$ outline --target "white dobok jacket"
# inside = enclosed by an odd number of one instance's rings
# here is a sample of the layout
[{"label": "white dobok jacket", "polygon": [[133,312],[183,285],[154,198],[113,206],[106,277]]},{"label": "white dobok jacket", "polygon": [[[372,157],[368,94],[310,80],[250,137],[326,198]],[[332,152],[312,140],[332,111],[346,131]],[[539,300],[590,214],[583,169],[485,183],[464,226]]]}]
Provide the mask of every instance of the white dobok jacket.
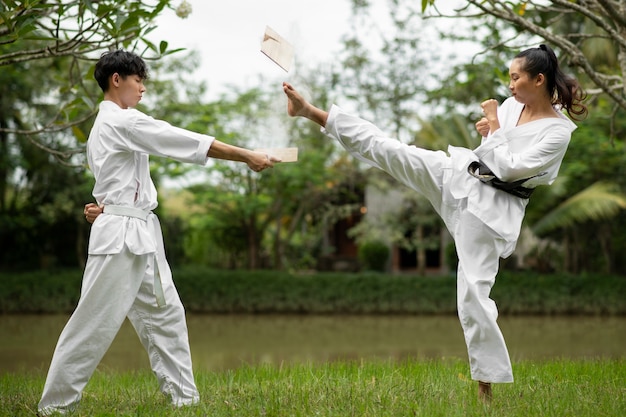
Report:
[{"label": "white dobok jacket", "polygon": [[[512,97],[504,101],[498,109],[500,129],[483,138],[480,146],[473,150],[449,145],[447,158],[442,151],[428,151],[388,138],[373,125],[355,124],[353,129],[346,130],[342,118],[352,118],[335,105],[331,107],[326,127],[321,130],[339,141],[345,149],[356,157],[374,166],[384,170],[404,184],[426,195],[440,214],[449,229],[453,228],[457,214],[455,210],[462,205],[509,244],[503,256],[509,256],[515,248],[528,199],[517,197],[483,183],[468,173],[468,166],[473,161],[481,161],[500,179],[508,182],[540,175],[525,182],[523,187],[532,188],[544,184],[551,184],[555,179],[576,125],[558,110],[559,117],[542,119],[516,126],[524,106]],[[436,190],[426,190],[420,178],[426,171],[441,182]],[[372,135],[359,134],[356,129],[372,129]],[[342,123],[342,134],[336,130],[335,125]]]},{"label": "white dobok jacket", "polygon": [[[93,194],[98,204],[128,207],[149,211],[157,207],[157,191],[150,176],[149,163],[149,155],[165,156],[178,161],[203,165],[207,163],[207,153],[215,138],[175,127],[166,122],[154,119],[135,109],[123,109],[111,101],[102,101],[99,107],[99,111],[88,139],[87,152],[89,166],[95,178]],[[100,215],[92,226],[89,244],[89,255],[118,254],[126,244],[131,252],[138,255],[157,252],[157,238],[150,223],[137,218],[114,215]]]}]

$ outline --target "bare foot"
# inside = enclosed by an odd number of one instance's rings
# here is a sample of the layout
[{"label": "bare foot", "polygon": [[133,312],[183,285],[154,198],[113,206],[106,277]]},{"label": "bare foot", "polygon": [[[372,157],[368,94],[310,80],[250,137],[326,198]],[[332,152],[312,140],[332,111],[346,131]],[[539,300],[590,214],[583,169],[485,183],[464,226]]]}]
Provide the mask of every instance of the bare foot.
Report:
[{"label": "bare foot", "polygon": [[286,82],[283,82],[283,89],[288,99],[288,115],[292,116],[302,116],[318,124],[323,127],[325,127],[329,114],[325,111],[312,105],[295,90],[292,85]]},{"label": "bare foot", "polygon": [[491,383],[479,381],[478,384],[478,395],[480,400],[487,404],[491,402],[492,398],[492,392]]},{"label": "bare foot", "polygon": [[286,82],[283,82],[283,89],[288,98],[288,115],[293,117],[296,116],[302,116],[307,117],[307,113],[306,111],[308,103],[293,87],[292,85]]}]

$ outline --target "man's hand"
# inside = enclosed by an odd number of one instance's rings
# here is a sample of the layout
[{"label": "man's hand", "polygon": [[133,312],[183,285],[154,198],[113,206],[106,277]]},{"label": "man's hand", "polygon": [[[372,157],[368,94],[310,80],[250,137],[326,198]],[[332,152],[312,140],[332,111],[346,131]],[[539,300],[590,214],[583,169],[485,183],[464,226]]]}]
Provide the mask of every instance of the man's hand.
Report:
[{"label": "man's hand", "polygon": [[281,159],[267,154],[255,151],[250,151],[248,158],[246,162],[248,167],[254,171],[259,172],[267,168],[273,168],[274,164],[281,161]]},{"label": "man's hand", "polygon": [[245,162],[249,168],[257,172],[259,172],[267,168],[272,168],[275,162],[281,162],[281,159],[273,157],[266,154],[228,144],[215,139],[212,143],[207,154],[208,157],[226,160]]},{"label": "man's hand", "polygon": [[103,211],[101,207],[94,203],[89,203],[85,205],[84,210],[85,219],[90,223],[93,223],[95,220]]}]

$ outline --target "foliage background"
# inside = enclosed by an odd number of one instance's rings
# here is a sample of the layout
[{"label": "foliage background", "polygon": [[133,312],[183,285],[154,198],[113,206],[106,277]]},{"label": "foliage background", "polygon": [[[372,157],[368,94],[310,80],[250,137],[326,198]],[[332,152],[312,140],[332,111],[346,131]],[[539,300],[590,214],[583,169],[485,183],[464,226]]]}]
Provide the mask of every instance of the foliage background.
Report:
[{"label": "foliage background", "polygon": [[[95,60],[103,50],[121,47],[141,53],[151,64],[150,97],[139,109],[184,128],[205,132],[233,144],[252,148],[260,144],[263,137],[275,136],[300,149],[301,161],[256,175],[239,164],[215,161],[200,169],[155,157],[152,162],[153,175],[161,191],[159,214],[163,224],[172,265],[195,265],[223,269],[312,270],[335,251],[327,236],[336,222],[350,218],[362,208],[365,186],[390,187],[324,137],[315,126],[305,121],[286,119],[283,99],[268,82],[244,89],[235,88],[211,102],[204,99],[207,86],[189,76],[199,62],[197,53],[169,50],[167,39],[157,44],[146,40],[158,14],[179,3],[161,0],[120,3],[108,0],[96,2],[64,1],[3,2],[0,8],[0,195],[0,267],[3,271],[44,270],[53,267],[83,267],[89,228],[80,215],[83,204],[91,200],[92,178],[85,168],[84,145],[100,94],[91,77]],[[424,27],[440,16],[441,2],[389,1],[386,16],[373,16],[370,2],[353,0],[351,4],[353,16],[334,66],[323,63],[299,70],[295,80],[317,105],[326,109],[333,101],[354,109],[404,142],[433,149],[445,149],[448,144],[472,147],[478,142],[472,123],[479,117],[476,104],[486,97],[507,97],[507,61],[519,50],[547,40],[555,47],[565,71],[577,76],[589,92],[589,118],[576,130],[557,182],[534,193],[525,222],[526,238],[516,255],[521,262],[504,262],[503,269],[524,267],[543,272],[625,274],[626,268],[622,255],[626,240],[622,209],[626,208],[623,141],[626,119],[622,104],[626,44],[624,22],[606,9],[623,10],[623,3],[589,1],[584,11],[573,2],[467,2],[468,6],[455,11],[453,29],[440,34],[462,45],[468,41],[483,48],[470,62],[449,66],[455,59],[438,55],[435,42],[422,36]],[[404,222],[390,220],[376,227],[366,222],[350,233],[363,246],[384,236],[388,243],[416,251],[419,260],[437,238],[426,233],[441,227],[427,203],[406,194]],[[385,18],[393,29],[382,31],[377,22]]]}]

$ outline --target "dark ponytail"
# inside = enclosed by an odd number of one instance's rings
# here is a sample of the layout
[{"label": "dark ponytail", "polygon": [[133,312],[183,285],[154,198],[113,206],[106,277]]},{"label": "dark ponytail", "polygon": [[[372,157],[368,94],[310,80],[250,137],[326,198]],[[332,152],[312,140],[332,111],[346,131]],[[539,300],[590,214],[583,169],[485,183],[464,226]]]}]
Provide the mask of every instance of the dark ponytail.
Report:
[{"label": "dark ponytail", "polygon": [[553,50],[549,46],[542,44],[537,48],[533,48],[522,51],[514,58],[525,58],[524,71],[528,72],[531,77],[535,77],[540,73],[546,77],[547,83],[547,88],[551,98],[553,105],[561,105],[573,119],[578,120],[585,118],[588,112],[587,107],[581,102],[586,98],[586,94],[576,79],[563,73],[559,67],[557,58]]}]

